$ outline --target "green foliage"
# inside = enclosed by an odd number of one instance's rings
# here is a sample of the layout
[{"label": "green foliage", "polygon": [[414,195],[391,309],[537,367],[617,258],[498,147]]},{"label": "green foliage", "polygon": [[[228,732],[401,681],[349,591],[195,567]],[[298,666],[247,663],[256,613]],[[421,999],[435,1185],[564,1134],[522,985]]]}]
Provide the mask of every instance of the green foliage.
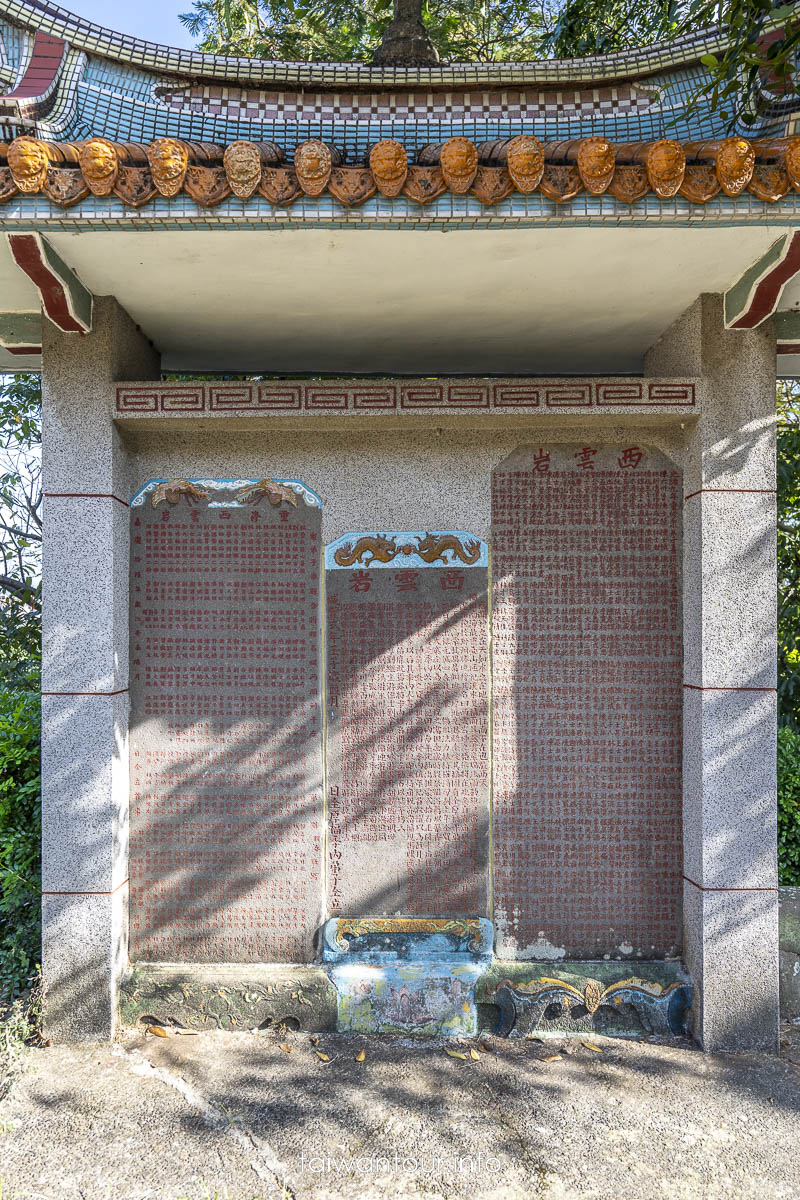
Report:
[{"label": "green foliage", "polygon": [[41,386],[38,374],[0,376],[0,683],[25,687],[30,673],[40,662],[40,615],[41,499],[39,444],[41,435]]},{"label": "green foliage", "polygon": [[778,847],[779,881],[781,885],[800,886],[800,732],[785,727],[778,730]]},{"label": "green foliage", "polygon": [[[369,61],[377,48],[393,11],[392,0],[368,0],[358,6],[338,0],[194,0],[192,11],[179,17],[203,51],[290,61]],[[519,0],[429,0],[423,7],[423,20],[442,58],[453,61],[485,61],[536,57],[540,44],[543,17],[537,7]]]},{"label": "green foliage", "polygon": [[40,840],[41,818],[39,750],[40,728],[40,704],[35,678],[31,678],[27,689],[0,687],[0,1001],[10,1001],[27,987],[40,958]]},{"label": "green foliage", "polygon": [[[726,51],[702,58],[711,75],[692,100],[695,106],[710,106],[732,125],[738,120],[753,125],[764,102],[764,83],[774,95],[800,94],[797,69],[800,44],[800,12],[797,5],[779,0],[542,0],[537,4],[508,0],[422,0],[422,19],[443,61],[491,61],[581,57],[618,51],[690,35],[703,28],[725,25],[731,42]],[[203,51],[290,61],[370,61],[393,12],[392,0],[369,0],[357,6],[341,0],[193,0],[192,10],[180,17]]]},{"label": "green foliage", "polygon": [[782,381],[778,386],[778,446],[777,450],[778,560],[778,691],[779,723],[800,732],[800,385],[795,381]]}]

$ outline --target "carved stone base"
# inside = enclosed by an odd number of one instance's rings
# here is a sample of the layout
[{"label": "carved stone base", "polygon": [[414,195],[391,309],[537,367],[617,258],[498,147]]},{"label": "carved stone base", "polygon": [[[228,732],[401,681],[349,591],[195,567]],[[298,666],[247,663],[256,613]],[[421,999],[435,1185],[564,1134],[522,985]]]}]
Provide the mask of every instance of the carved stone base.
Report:
[{"label": "carved stone base", "polygon": [[477,994],[482,1029],[490,1029],[501,1036],[522,1037],[531,1035],[600,1033],[612,1036],[655,1036],[672,1037],[685,1035],[692,992],[691,985],[680,972],[678,963],[570,963],[566,969],[539,966],[538,971],[531,963],[496,963],[479,984]]}]

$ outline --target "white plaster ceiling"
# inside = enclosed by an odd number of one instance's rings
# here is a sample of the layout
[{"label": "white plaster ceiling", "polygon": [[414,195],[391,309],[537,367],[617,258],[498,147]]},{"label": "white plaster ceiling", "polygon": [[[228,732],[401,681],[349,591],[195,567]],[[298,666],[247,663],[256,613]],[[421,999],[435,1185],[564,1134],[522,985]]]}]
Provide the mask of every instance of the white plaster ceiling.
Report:
[{"label": "white plaster ceiling", "polygon": [[[47,233],[58,253],[95,295],[114,294],[160,349],[165,370],[288,373],[620,373],[641,371],[643,353],[702,291],[725,291],[776,239],[774,226],[665,228],[639,229],[607,227],[437,231],[301,230]],[[32,286],[10,262],[5,245],[0,250],[0,311],[29,306]],[[35,364],[16,358],[13,366]]]}]

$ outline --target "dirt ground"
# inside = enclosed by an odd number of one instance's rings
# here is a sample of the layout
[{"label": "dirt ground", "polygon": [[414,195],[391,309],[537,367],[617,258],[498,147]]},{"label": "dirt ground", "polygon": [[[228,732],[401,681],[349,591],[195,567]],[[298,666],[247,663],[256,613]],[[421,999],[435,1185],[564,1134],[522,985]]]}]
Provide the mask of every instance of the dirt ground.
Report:
[{"label": "dirt ground", "polygon": [[4,1200],[304,1200],[370,1200],[381,1197],[482,1199],[531,1197],[632,1200],[800,1197],[800,1025],[785,1027],[782,1057],[702,1054],[686,1042],[656,1043],[604,1039],[446,1043],[462,1057],[449,1056],[443,1043],[320,1036],[316,1045],[307,1034],[126,1034],[115,1044],[27,1049],[0,1107],[0,1197]]}]

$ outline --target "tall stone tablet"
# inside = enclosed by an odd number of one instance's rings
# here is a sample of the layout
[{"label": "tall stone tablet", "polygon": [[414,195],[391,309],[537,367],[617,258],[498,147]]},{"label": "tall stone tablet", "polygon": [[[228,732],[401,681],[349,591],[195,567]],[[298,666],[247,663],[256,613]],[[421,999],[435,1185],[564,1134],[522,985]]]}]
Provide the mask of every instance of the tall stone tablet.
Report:
[{"label": "tall stone tablet", "polygon": [[266,480],[152,482],[133,499],[131,511],[131,764],[130,933],[132,958],[159,961],[307,962],[314,958],[313,936],[321,918],[323,825],[320,636],[321,507],[318,497],[299,482]]},{"label": "tall stone tablet", "polygon": [[493,473],[494,884],[497,954],[507,958],[549,959],[636,955],[652,958],[675,952],[680,942],[682,653],[679,574],[681,492],[679,471],[662,455],[635,445],[617,447],[579,444],[518,448]]},{"label": "tall stone tablet", "polygon": [[351,533],[326,548],[328,741],[328,903],[330,915],[485,916],[488,902],[488,820],[489,816],[488,705],[487,546],[466,532]]}]

